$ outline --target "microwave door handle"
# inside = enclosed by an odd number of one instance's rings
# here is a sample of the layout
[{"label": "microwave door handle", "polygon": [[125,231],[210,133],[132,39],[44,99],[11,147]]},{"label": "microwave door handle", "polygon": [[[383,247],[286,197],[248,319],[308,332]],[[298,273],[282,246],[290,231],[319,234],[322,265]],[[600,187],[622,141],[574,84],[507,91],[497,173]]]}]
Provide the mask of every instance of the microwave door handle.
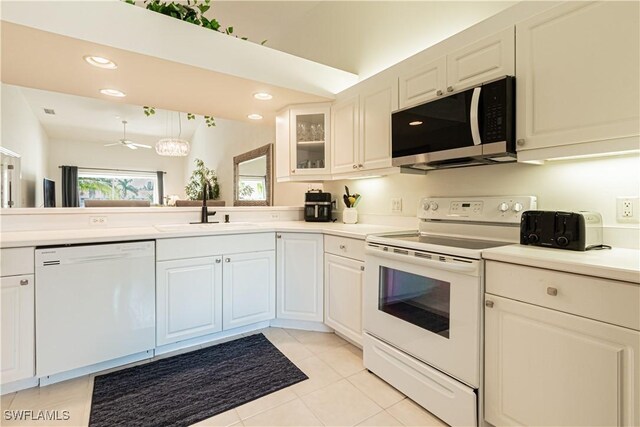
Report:
[{"label": "microwave door handle", "polygon": [[480,99],[481,87],[477,87],[473,89],[470,110],[470,117],[471,133],[474,146],[480,145],[482,143],[480,134],[478,118],[479,112],[479,103]]}]

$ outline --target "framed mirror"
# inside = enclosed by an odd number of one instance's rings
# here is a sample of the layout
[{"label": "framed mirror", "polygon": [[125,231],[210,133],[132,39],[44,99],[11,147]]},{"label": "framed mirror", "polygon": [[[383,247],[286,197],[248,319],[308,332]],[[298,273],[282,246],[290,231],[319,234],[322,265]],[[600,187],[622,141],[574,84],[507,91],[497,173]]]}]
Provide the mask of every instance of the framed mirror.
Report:
[{"label": "framed mirror", "polygon": [[272,206],[272,143],[258,148],[234,157],[234,206]]}]

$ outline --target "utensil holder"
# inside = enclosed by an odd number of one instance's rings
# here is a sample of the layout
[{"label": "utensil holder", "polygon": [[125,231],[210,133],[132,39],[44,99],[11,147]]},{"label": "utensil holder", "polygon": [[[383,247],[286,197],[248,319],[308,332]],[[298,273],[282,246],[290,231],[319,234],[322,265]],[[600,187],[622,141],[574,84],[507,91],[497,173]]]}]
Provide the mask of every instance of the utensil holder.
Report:
[{"label": "utensil holder", "polygon": [[345,208],[343,212],[343,223],[348,224],[356,224],[358,219],[358,213],[357,209],[353,208]]}]

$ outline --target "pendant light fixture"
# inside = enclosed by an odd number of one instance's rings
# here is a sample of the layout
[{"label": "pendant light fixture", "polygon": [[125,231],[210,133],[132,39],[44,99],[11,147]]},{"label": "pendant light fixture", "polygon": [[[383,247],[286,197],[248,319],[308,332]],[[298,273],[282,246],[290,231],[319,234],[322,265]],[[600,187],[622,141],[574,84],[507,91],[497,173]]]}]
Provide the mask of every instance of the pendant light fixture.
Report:
[{"label": "pendant light fixture", "polygon": [[[190,145],[188,141],[180,138],[181,134],[181,122],[180,113],[177,112],[179,129],[177,137],[173,137],[173,132],[171,132],[170,137],[161,139],[157,142],[155,146],[157,154],[164,156],[170,156],[174,157],[181,156],[187,156],[190,151]],[[167,114],[170,121],[170,111]],[[173,131],[173,126],[171,123],[171,128]]]}]

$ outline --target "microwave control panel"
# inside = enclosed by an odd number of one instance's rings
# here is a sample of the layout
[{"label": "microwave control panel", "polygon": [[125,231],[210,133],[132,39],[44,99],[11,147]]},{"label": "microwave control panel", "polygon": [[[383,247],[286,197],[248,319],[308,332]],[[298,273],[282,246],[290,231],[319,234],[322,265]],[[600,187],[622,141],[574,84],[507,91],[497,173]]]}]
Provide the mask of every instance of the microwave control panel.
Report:
[{"label": "microwave control panel", "polygon": [[435,197],[425,197],[420,200],[417,214],[418,218],[425,220],[477,221],[503,223],[519,223],[523,211],[534,210],[538,207],[536,196],[509,196],[493,197],[469,197],[457,198]]}]

